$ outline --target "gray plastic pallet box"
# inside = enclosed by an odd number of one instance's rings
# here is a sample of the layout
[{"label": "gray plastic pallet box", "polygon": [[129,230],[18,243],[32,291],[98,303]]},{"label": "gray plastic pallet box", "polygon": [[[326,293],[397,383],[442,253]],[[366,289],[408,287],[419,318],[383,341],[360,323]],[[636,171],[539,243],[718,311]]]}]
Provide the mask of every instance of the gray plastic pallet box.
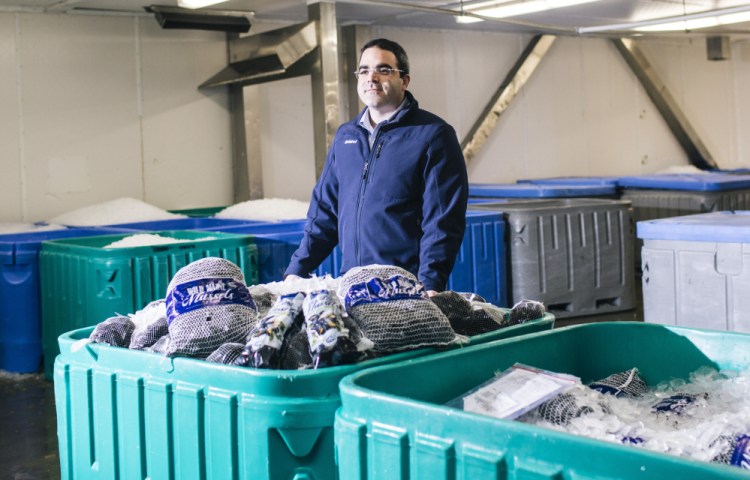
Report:
[{"label": "gray plastic pallet box", "polygon": [[526,299],[542,301],[557,318],[599,314],[632,309],[636,306],[633,244],[635,236],[630,203],[626,201],[588,198],[569,198],[563,199],[512,201],[507,203],[470,205],[470,209],[501,211],[505,217],[511,304]]},{"label": "gray plastic pallet box", "polygon": [[743,210],[750,209],[750,175],[731,175],[716,173],[702,173],[700,174],[661,174],[625,177],[620,177],[618,184],[622,190],[621,199],[631,201],[634,211],[635,222],[655,219],[727,210]]},{"label": "gray plastic pallet box", "polygon": [[[733,210],[750,210],[750,175],[732,175],[707,172],[695,174],[659,174],[624,177],[619,177],[618,184],[621,190],[621,199],[632,202],[635,222],[718,211]],[[635,256],[636,268],[640,271],[642,263],[641,254],[643,243],[636,237],[635,244]]]}]

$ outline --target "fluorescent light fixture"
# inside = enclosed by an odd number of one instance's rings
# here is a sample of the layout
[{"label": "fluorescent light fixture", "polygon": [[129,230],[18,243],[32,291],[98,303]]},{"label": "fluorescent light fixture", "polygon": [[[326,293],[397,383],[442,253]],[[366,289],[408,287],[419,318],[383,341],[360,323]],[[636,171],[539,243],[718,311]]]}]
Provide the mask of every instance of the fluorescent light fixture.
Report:
[{"label": "fluorescent light fixture", "polygon": [[571,6],[576,5],[594,2],[600,0],[523,0],[519,1],[500,1],[484,2],[463,7],[472,13],[488,17],[497,18],[503,18],[517,16]]},{"label": "fluorescent light fixture", "polygon": [[228,0],[178,0],[178,6],[184,8],[192,9],[196,9],[205,7],[213,5],[227,1]]},{"label": "fluorescent light fixture", "polygon": [[459,8],[460,15],[454,17],[456,23],[463,24],[467,24],[476,23],[484,21],[482,18],[474,17],[476,16],[466,15],[465,11],[464,6],[463,0],[461,0]]},{"label": "fluorescent light fixture", "polygon": [[688,19],[651,25],[635,28],[636,31],[646,32],[665,31],[687,31],[724,25],[746,22],[750,21],[750,12],[738,13],[714,16],[709,17]]},{"label": "fluorescent light fixture", "polygon": [[719,9],[657,19],[645,20],[619,24],[603,25],[588,27],[578,28],[578,34],[632,30],[640,32],[677,31],[694,30],[750,21],[750,5],[745,5],[723,9]]},{"label": "fluorescent light fixture", "polygon": [[458,16],[454,16],[456,23],[464,24],[468,24],[480,22],[484,21],[483,19],[476,17],[462,14]]},{"label": "fluorescent light fixture", "polygon": [[633,29],[642,32],[667,31],[673,31],[692,30],[717,26],[718,24],[716,17],[705,18],[670,22],[640,27]]},{"label": "fluorescent light fixture", "polygon": [[510,4],[489,8],[475,12],[483,15],[495,18],[501,18],[517,16],[542,11],[548,9],[544,0],[528,0],[530,1],[517,2]]}]

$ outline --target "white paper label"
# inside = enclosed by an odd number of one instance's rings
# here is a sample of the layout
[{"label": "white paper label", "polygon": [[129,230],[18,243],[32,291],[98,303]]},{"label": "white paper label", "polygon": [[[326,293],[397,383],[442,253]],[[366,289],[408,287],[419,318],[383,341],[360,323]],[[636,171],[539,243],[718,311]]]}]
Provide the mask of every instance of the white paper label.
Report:
[{"label": "white paper label", "polygon": [[560,393],[576,383],[575,379],[568,377],[560,377],[531,369],[515,366],[506,373],[498,377],[463,398],[463,410],[495,417],[513,419]]}]

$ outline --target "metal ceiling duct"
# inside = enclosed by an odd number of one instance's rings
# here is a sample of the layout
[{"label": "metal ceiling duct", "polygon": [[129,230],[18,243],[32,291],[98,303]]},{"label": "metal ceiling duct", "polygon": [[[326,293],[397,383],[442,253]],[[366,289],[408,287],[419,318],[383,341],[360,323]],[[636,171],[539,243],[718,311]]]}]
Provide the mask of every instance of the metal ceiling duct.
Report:
[{"label": "metal ceiling duct", "polygon": [[294,25],[232,40],[229,41],[229,65],[201,85],[200,89],[225,85],[250,85],[310,74],[319,57],[319,52],[315,20],[306,23]]}]

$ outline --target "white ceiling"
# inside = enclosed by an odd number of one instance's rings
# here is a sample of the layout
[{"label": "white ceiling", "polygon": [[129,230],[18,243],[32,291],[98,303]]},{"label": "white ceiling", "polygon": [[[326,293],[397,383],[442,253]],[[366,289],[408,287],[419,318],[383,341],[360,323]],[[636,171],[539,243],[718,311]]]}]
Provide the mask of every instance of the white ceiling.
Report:
[{"label": "white ceiling", "polygon": [[[336,0],[337,16],[341,24],[355,23],[433,28],[454,28],[516,32],[521,31],[542,31],[559,29],[575,33],[578,28],[620,24],[672,17],[706,11],[750,6],[750,2],[734,0],[603,0],[576,6],[571,6],[550,11],[514,17],[503,21],[484,22],[460,26],[446,10],[458,10],[459,1],[437,0]],[[144,7],[152,5],[177,6],[177,0],[0,0],[0,11],[22,11],[76,14],[74,13],[144,14]],[[213,7],[218,9],[255,12],[256,20],[301,22],[307,20],[307,0],[231,0]],[[696,30],[695,34],[715,34],[722,33],[738,35],[750,34],[750,22],[746,22],[712,29]],[[473,0],[464,0],[464,6],[470,5]]]}]

